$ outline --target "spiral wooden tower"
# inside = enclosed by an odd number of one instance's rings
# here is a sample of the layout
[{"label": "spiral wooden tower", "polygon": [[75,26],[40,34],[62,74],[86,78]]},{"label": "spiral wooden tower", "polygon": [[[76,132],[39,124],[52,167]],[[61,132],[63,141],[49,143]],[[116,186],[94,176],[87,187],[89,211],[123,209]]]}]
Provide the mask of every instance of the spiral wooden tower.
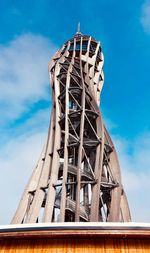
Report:
[{"label": "spiral wooden tower", "polygon": [[53,57],[49,64],[49,70],[52,89],[52,99],[53,101],[50,125],[46,144],[35,169],[27,185],[17,210],[11,223],[61,222],[78,222],[82,221],[93,222],[109,222],[130,221],[130,214],[126,197],[121,181],[120,169],[116,152],[112,141],[104,125],[100,111],[100,94],[103,84],[104,77],[102,68],[104,59],[100,44],[92,37],[83,35],[78,31],[74,37],[65,43],[61,49]]}]

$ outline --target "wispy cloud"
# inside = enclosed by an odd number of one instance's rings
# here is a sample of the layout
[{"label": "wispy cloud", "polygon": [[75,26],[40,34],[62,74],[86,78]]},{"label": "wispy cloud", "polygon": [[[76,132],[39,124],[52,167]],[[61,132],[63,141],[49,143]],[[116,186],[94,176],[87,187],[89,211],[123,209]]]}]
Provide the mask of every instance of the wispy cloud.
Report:
[{"label": "wispy cloud", "polygon": [[0,224],[9,224],[20,200],[22,194],[32,172],[34,166],[35,166],[41,152],[45,137],[45,133],[37,132],[30,134],[25,134],[16,138],[11,139],[4,147],[1,151],[0,160],[0,200],[2,204],[0,214]]},{"label": "wispy cloud", "polygon": [[150,204],[149,199],[150,185],[149,181],[150,175],[150,133],[147,132],[137,137],[135,141],[130,142],[118,136],[113,136],[113,139],[116,145],[119,157],[121,168],[123,184],[124,184],[127,195],[129,202],[130,207],[133,221],[140,222],[150,222]]},{"label": "wispy cloud", "polygon": [[[6,45],[0,45],[0,116],[1,114],[0,123],[1,136],[0,143],[0,200],[3,205],[0,212],[0,224],[4,224],[9,223],[14,213],[21,196],[24,188],[32,172],[34,166],[39,157],[47,132],[50,115],[50,108],[43,109],[35,105],[35,111],[32,107],[41,100],[50,101],[50,93],[48,71],[48,62],[56,49],[49,39],[39,35],[28,34],[24,34],[11,41]],[[14,119],[14,126],[12,123]]]},{"label": "wispy cloud", "polygon": [[0,224],[6,224],[10,223],[10,221],[15,211],[20,200],[21,196],[28,181],[32,173],[34,167],[39,157],[46,139],[47,132],[49,123],[50,113],[50,109],[41,109],[35,113],[32,117],[28,118],[25,123],[15,126],[15,130],[16,134],[12,135],[11,131],[15,131],[13,130],[7,130],[2,134],[8,135],[4,144],[0,146],[0,199],[1,203],[4,203],[0,211]]},{"label": "wispy cloud", "polygon": [[141,23],[146,33],[147,32],[149,35],[150,33],[150,0],[146,0],[143,4],[142,6],[141,15]]},{"label": "wispy cloud", "polygon": [[48,88],[49,84],[48,73],[48,62],[50,58],[56,49],[54,45],[46,38],[42,36],[38,35],[29,34],[25,34],[18,37],[6,45],[0,45],[0,114],[4,116],[0,118],[0,123],[2,124],[8,119],[16,119],[24,112],[28,109],[29,105],[41,99],[49,99],[49,92]]},{"label": "wispy cloud", "polygon": [[[15,131],[17,132],[17,135],[11,135],[11,138],[7,140],[4,145],[0,146],[0,200],[3,205],[0,212],[0,224],[9,224],[20,200],[22,194],[37,161],[38,160],[44,144],[46,140],[47,131],[48,127],[50,114],[50,109],[37,111],[31,118],[28,118],[26,122],[15,127]],[[11,134],[6,132],[5,134]]]}]

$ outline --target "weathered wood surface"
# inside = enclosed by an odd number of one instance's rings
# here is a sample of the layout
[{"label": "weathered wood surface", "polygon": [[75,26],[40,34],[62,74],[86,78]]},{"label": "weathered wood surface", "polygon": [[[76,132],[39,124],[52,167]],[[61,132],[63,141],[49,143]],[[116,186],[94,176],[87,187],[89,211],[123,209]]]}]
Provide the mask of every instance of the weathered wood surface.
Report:
[{"label": "weathered wood surface", "polygon": [[150,252],[150,240],[148,239],[143,239],[117,238],[113,239],[103,238],[97,238],[93,237],[93,238],[70,238],[65,239],[63,238],[55,239],[57,238],[49,239],[35,239],[37,240],[29,239],[5,240],[1,242],[0,243],[0,252],[11,252],[9,253],[19,252],[23,253],[26,252],[30,253],[31,252],[36,253],[40,252],[45,253],[59,253],[63,252],[72,253],[78,253],[82,252],[87,253],[104,252],[111,253],[115,252],[120,253],[145,253]]},{"label": "weathered wood surface", "polygon": [[80,252],[89,253],[101,252],[111,253],[115,252],[120,253],[145,253],[150,252],[150,224],[136,224],[128,223],[122,224],[112,223],[101,225],[101,223],[93,223],[86,225],[83,222],[82,225],[74,223],[68,223],[68,225],[60,222],[60,226],[53,223],[54,225],[50,224],[44,225],[43,224],[37,225],[31,225],[7,226],[0,226],[0,252],[18,253],[31,252],[54,253],[52,252],[59,253],[63,252],[72,253]]}]

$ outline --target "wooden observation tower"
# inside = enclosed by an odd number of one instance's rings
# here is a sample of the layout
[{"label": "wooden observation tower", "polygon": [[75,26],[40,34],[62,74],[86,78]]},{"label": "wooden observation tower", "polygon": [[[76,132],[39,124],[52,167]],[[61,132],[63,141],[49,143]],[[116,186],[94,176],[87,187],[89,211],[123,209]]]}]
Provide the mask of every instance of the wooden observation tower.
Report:
[{"label": "wooden observation tower", "polygon": [[13,224],[47,222],[126,222],[131,220],[127,201],[121,180],[121,173],[115,148],[103,122],[100,110],[100,94],[102,89],[104,78],[103,70],[102,70],[104,59],[100,43],[90,36],[85,36],[78,30],[74,37],[67,41],[57,53],[53,57],[49,63],[49,72],[52,91],[52,105],[51,120],[47,140],[42,153],[24,192],[16,212],[12,220]]},{"label": "wooden observation tower", "polygon": [[46,253],[58,253],[62,252],[75,253],[85,252],[86,253],[96,252],[111,253],[146,253],[150,252],[150,224],[131,223],[130,213],[125,193],[121,181],[121,174],[117,156],[113,143],[104,125],[100,111],[100,95],[103,84],[104,77],[102,68],[104,59],[100,44],[92,37],[82,35],[79,29],[75,36],[66,42],[58,52],[54,55],[49,64],[49,71],[52,90],[52,99],[53,103],[52,107],[51,120],[47,140],[39,160],[27,185],[15,214],[10,225],[0,226],[0,252],[35,253],[39,252]]}]

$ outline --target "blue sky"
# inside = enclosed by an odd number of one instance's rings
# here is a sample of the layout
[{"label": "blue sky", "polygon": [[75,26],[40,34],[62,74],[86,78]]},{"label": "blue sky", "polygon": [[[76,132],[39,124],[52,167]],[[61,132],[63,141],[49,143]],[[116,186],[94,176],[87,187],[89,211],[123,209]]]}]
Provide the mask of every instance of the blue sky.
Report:
[{"label": "blue sky", "polygon": [[101,42],[104,55],[104,67],[105,81],[101,96],[101,108],[104,119],[118,150],[124,183],[131,208],[133,220],[141,222],[150,222],[150,204],[148,203],[150,187],[149,179],[150,173],[150,119],[149,115],[150,101],[149,75],[150,71],[150,0],[141,0],[123,1],[119,0],[73,1],[28,0],[24,1],[14,0],[0,0],[0,116],[0,151],[0,199],[6,203],[0,213],[0,224],[9,223],[30,174],[40,153],[46,137],[50,115],[51,99],[48,75],[48,61],[55,51],[67,40],[75,34],[79,20],[81,24],[81,32],[94,37]]}]

